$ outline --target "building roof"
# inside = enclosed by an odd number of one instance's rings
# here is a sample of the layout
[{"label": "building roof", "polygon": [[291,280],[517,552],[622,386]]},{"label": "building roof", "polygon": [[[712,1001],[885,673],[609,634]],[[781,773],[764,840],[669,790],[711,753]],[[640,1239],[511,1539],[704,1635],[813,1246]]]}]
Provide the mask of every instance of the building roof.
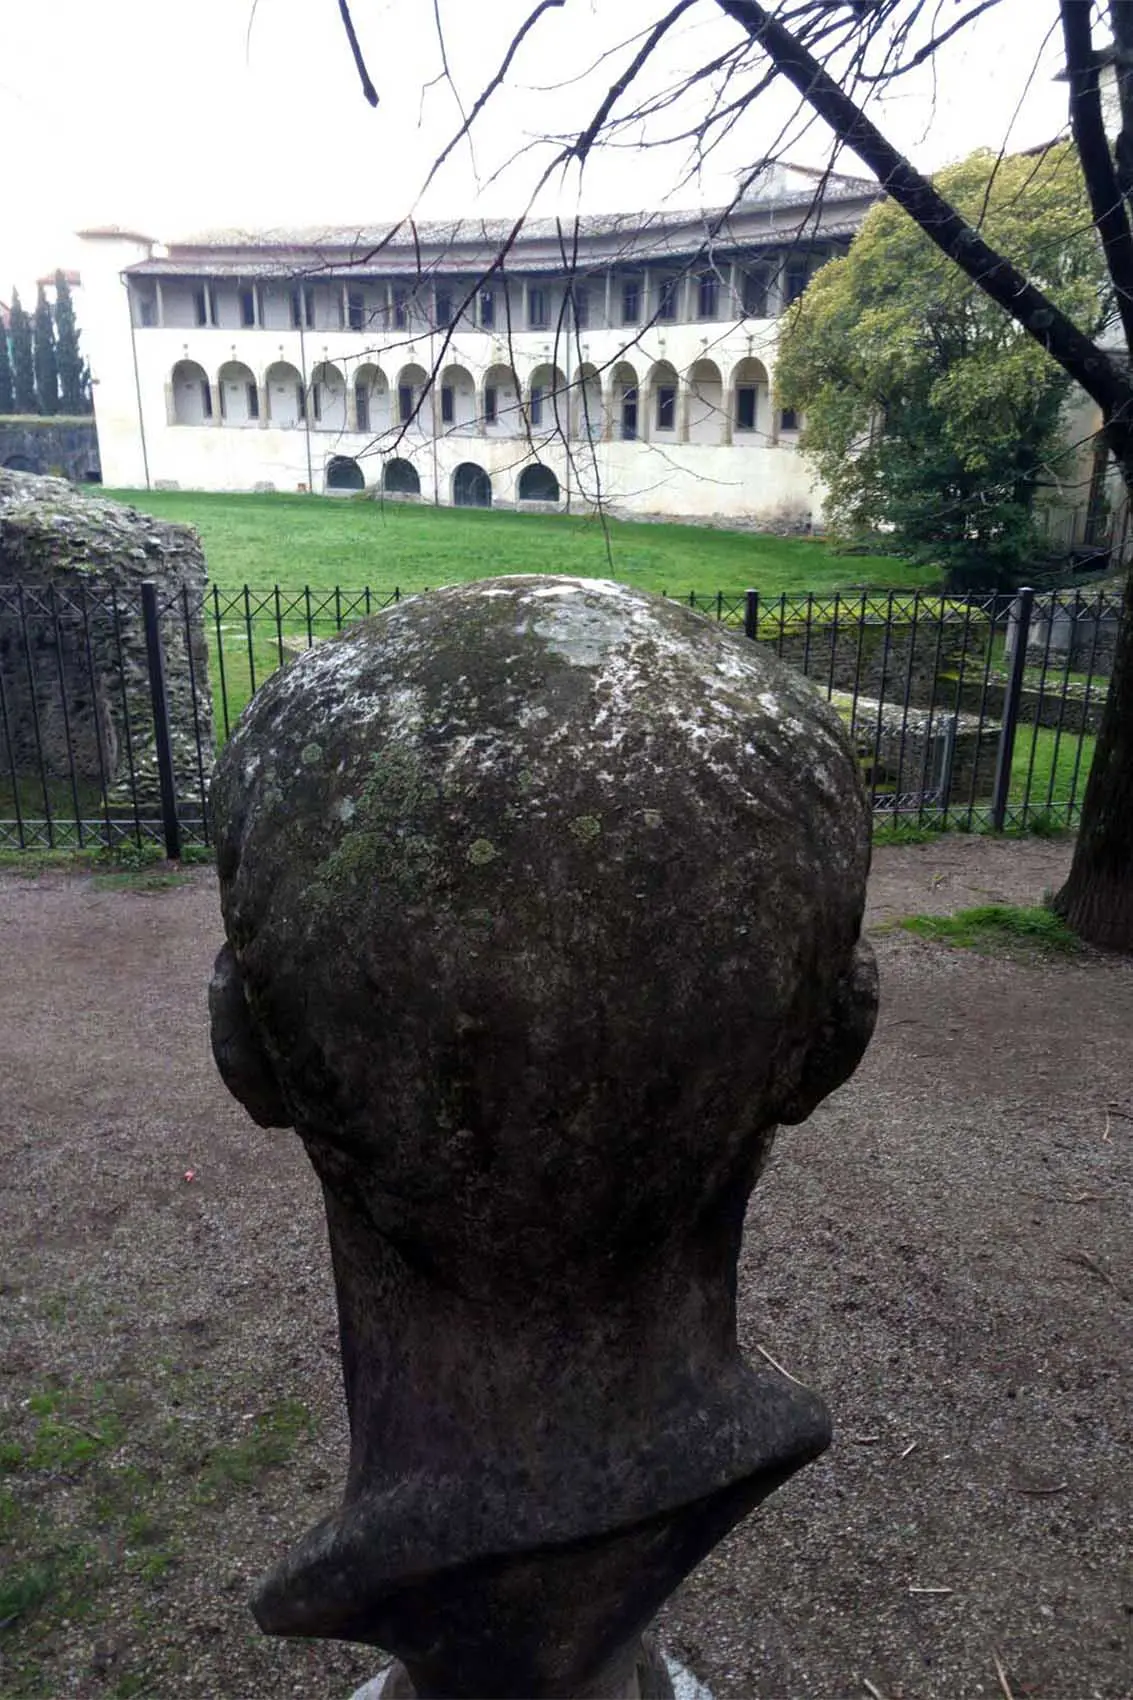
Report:
[{"label": "building roof", "polygon": [[[80,273],[76,270],[61,268],[64,280],[71,289],[81,287],[82,280]],[[53,272],[36,280],[37,286],[49,287],[54,285],[56,280],[56,272]]]},{"label": "building roof", "polygon": [[732,206],[592,215],[575,222],[544,218],[522,221],[517,234],[514,220],[401,221],[395,224],[198,232],[171,242],[164,257],[141,261],[127,268],[132,275],[217,275],[250,278],[315,273],[348,266],[354,270],[483,272],[509,241],[508,266],[517,272],[561,270],[577,256],[577,266],[687,259],[712,249],[776,247],[800,239],[852,237],[862,216],[848,204],[874,202],[882,193],[872,180],[793,167],[762,173]]}]

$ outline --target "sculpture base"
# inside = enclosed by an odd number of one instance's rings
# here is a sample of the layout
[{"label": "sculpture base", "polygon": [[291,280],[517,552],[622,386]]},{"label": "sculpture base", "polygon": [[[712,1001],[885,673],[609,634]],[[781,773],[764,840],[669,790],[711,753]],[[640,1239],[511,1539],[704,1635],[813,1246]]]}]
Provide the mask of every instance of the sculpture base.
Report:
[{"label": "sculpture base", "polygon": [[[714,1700],[711,1691],[680,1663],[660,1649],[652,1636],[643,1639],[627,1681],[616,1689],[595,1687],[576,1700],[588,1700],[588,1695],[610,1700]],[[396,1660],[388,1669],[356,1691],[350,1700],[418,1700],[405,1668]]]}]

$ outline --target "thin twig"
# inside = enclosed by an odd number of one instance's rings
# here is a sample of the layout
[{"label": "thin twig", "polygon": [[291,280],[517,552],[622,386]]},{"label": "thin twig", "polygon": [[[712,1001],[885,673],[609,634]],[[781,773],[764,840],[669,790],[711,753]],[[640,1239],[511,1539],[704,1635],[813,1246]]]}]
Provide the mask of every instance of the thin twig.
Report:
[{"label": "thin twig", "polygon": [[774,1369],[795,1385],[803,1386],[806,1385],[788,1371],[761,1345],[757,1344],[755,1349]]},{"label": "thin twig", "polygon": [[907,1590],[910,1595],[937,1596],[950,1596],[956,1591],[950,1587],[920,1586],[910,1585]]},{"label": "thin twig", "polygon": [[997,1651],[993,1650],[992,1655],[996,1671],[1005,1700],[1015,1700],[1013,1692],[1008,1681],[1006,1671]]},{"label": "thin twig", "polygon": [[1084,1268],[1095,1275],[1115,1291],[1120,1291],[1114,1278],[1094,1259],[1087,1253],[1080,1251],[1075,1251],[1064,1254],[1064,1261]]},{"label": "thin twig", "polygon": [[1034,1487],[1015,1485],[1012,1490],[1025,1496],[1040,1497],[1046,1497],[1060,1494],[1069,1490],[1071,1485],[1068,1481],[1056,1485],[1041,1487]]},{"label": "thin twig", "polygon": [[867,1678],[863,1678],[863,1687],[873,1700],[885,1700],[885,1697],[880,1689]]},{"label": "thin twig", "polygon": [[899,1455],[899,1461],[908,1457],[917,1447],[919,1443],[913,1440]]}]

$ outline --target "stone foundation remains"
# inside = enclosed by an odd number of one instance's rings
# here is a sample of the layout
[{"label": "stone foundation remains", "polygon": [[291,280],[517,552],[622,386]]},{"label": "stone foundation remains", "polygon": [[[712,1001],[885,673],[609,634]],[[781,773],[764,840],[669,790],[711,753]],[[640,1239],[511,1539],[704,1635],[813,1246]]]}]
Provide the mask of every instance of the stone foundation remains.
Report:
[{"label": "stone foundation remains", "polygon": [[0,470],[0,773],[4,779],[75,783],[83,813],[134,806],[149,814],[159,805],[157,761],[140,586],[148,578],[157,584],[177,795],[188,814],[202,812],[202,776],[212,766],[213,730],[203,612],[207,570],[198,536],[190,528],[156,520],[108,499],[89,495],[62,480]]}]

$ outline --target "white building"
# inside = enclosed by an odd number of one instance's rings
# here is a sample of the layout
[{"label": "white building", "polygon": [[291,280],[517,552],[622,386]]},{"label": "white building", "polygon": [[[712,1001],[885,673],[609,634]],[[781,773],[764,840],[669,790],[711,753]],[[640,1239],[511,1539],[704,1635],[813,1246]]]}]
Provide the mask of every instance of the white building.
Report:
[{"label": "white building", "polygon": [[383,488],[387,493],[458,506],[543,502],[584,509],[600,498],[627,511],[748,517],[767,526],[806,526],[818,512],[819,494],[797,450],[797,420],[772,408],[777,321],[819,265],[844,249],[879,191],[864,180],[775,165],[731,211],[589,218],[578,228],[551,220],[526,222],[516,237],[507,221],[312,232],[212,233],[159,247],[152,238],[114,228],[83,231],[84,343],[91,361],[103,477],[109,485],[223,490]]}]

